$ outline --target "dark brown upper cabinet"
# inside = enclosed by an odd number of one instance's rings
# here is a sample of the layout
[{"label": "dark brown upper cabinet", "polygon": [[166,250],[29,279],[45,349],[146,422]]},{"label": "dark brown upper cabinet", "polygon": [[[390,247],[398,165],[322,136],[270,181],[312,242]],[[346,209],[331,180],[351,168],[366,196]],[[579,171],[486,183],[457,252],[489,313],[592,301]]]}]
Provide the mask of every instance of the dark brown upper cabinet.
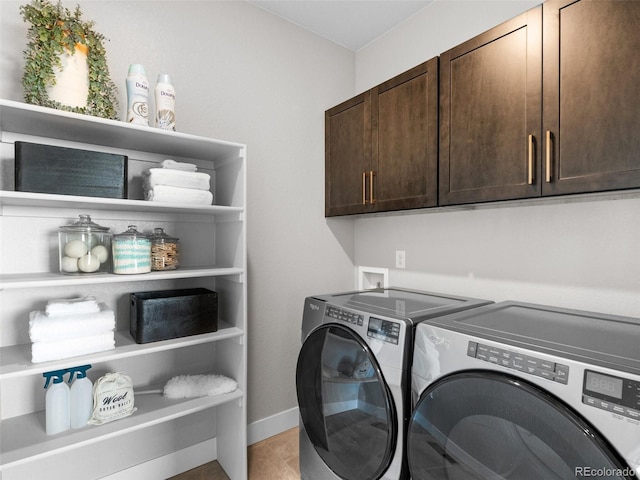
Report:
[{"label": "dark brown upper cabinet", "polygon": [[329,216],[419,208],[437,205],[438,97],[438,59],[434,58],[372,89],[325,112],[325,215]]},{"label": "dark brown upper cabinet", "polygon": [[440,110],[440,164],[439,203],[444,205],[601,191],[640,187],[640,61],[637,56],[640,49],[640,1],[549,0],[545,3],[446,52],[441,57]]},{"label": "dark brown upper cabinet", "polygon": [[554,0],[544,3],[543,72],[543,130],[542,149],[545,173],[542,189],[544,195],[589,192],[640,187],[640,1],[562,1]]},{"label": "dark brown upper cabinet", "polygon": [[542,31],[542,7],[537,7],[442,54],[440,58],[440,159],[439,204],[446,205],[540,196],[541,154],[540,147],[542,84]]},{"label": "dark brown upper cabinet", "polygon": [[371,171],[371,92],[365,92],[325,112],[325,216],[362,213],[366,205],[367,197],[365,186],[367,180],[365,172]]}]

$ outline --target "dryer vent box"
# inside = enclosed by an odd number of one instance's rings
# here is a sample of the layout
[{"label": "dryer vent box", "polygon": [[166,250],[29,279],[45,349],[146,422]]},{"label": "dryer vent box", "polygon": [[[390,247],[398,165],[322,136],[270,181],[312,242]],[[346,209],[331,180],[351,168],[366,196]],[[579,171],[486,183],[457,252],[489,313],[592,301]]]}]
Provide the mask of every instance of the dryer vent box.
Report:
[{"label": "dryer vent box", "polygon": [[358,290],[368,290],[372,289],[385,288],[389,287],[389,276],[387,268],[369,267],[360,266],[358,269]]}]

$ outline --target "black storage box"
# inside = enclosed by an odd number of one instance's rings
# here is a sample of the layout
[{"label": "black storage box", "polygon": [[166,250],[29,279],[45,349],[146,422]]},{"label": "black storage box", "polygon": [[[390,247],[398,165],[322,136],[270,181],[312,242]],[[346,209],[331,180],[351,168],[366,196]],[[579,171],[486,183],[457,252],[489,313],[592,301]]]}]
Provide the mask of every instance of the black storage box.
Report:
[{"label": "black storage box", "polygon": [[17,141],[15,141],[15,191],[127,199],[127,156]]},{"label": "black storage box", "polygon": [[136,343],[140,344],[206,333],[217,331],[217,308],[218,300],[216,292],[205,288],[186,289],[131,293],[130,322],[130,332]]}]

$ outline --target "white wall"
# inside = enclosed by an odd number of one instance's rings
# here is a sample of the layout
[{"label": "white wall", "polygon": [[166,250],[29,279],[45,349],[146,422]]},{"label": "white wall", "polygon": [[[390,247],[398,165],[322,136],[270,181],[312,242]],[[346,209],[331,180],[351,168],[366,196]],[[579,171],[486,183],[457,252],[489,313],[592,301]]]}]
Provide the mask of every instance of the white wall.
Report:
[{"label": "white wall", "polygon": [[360,92],[366,90],[443,52],[536,5],[542,3],[538,0],[434,0],[434,1],[382,37],[359,50],[356,55],[356,91]]},{"label": "white wall", "polygon": [[[356,264],[390,268],[390,284],[412,288],[474,296],[498,301],[511,299],[640,317],[640,193],[567,197],[554,200],[502,203],[473,208],[452,208],[420,211],[407,214],[360,217],[355,220],[355,240]],[[528,1],[436,0],[402,25],[356,53],[356,91],[365,90],[510,18],[538,3]],[[406,250],[406,270],[395,269],[395,250]]]},{"label": "white wall", "polygon": [[[117,1],[75,0],[62,2],[70,10],[79,2],[86,19],[95,20],[95,29],[109,39],[106,45],[111,76],[119,88],[121,106],[127,104],[124,83],[129,63],[143,63],[153,86],[159,72],[170,73],[177,92],[177,129],[183,132],[246,143],[248,147],[248,302],[249,308],[248,419],[250,423],[296,407],[295,366],[300,343],[300,325],[304,296],[352,287],[353,251],[353,222],[324,219],[324,110],[354,94],[354,54],[247,3],[239,1],[194,2],[188,1]],[[0,97],[22,102],[21,80],[27,25],[22,22],[18,8],[26,1],[0,1]]]}]

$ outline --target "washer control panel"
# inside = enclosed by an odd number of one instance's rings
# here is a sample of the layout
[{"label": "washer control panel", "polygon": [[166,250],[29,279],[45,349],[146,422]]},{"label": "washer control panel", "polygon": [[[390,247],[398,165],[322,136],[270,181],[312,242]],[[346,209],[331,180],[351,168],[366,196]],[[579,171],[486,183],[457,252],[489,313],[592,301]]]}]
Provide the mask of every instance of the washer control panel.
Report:
[{"label": "washer control panel", "polygon": [[[400,323],[373,317],[369,317],[368,323],[366,327],[367,331],[367,337],[388,343],[398,345],[400,337],[401,327]],[[350,324],[354,326],[363,327],[365,323],[365,315],[360,313],[353,312],[332,306],[328,306],[324,314],[331,319]]]},{"label": "washer control panel", "polygon": [[367,332],[368,337],[372,338],[397,345],[399,341],[400,329],[400,324],[396,322],[370,317]]},{"label": "washer control panel", "polygon": [[363,326],[364,320],[364,315],[340,309],[332,306],[328,306],[325,315],[333,319],[344,322],[359,326]]},{"label": "washer control panel", "polygon": [[568,365],[557,363],[530,355],[526,355],[505,349],[470,341],[468,342],[467,355],[474,358],[515,370],[551,380],[565,385],[568,383],[569,369]]},{"label": "washer control panel", "polygon": [[582,403],[640,421],[640,381],[635,381],[590,370],[585,370],[583,384],[583,390]]}]

